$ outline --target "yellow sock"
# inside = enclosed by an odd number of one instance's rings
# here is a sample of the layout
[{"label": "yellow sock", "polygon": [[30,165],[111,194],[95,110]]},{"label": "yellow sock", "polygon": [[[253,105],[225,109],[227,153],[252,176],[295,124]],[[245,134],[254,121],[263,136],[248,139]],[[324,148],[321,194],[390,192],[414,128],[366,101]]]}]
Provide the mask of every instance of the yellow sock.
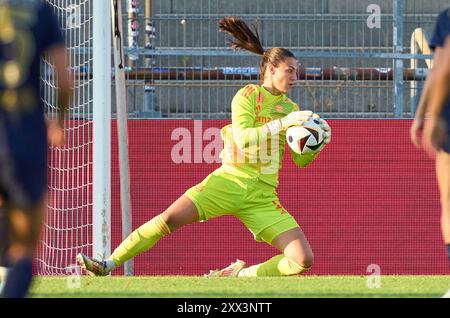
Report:
[{"label": "yellow sock", "polygon": [[171,234],[170,230],[168,226],[160,215],[159,215],[142,225],[128,236],[114,251],[110,257],[118,267],[125,262],[130,259],[154,246],[162,237]]},{"label": "yellow sock", "polygon": [[300,274],[309,270],[309,268],[304,267],[298,264],[281,254],[274,257],[270,259],[263,263],[251,266],[243,269],[239,272],[238,277],[245,277],[278,276],[285,276],[296,275]]}]

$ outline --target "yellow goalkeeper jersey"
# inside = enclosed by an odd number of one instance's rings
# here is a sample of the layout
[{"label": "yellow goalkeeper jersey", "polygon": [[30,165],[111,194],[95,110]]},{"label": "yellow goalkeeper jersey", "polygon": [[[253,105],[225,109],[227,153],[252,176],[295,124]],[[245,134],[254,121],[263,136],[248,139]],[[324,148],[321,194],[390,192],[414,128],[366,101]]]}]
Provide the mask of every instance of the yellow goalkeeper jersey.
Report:
[{"label": "yellow goalkeeper jersey", "polygon": [[262,129],[267,122],[284,117],[291,112],[299,110],[298,105],[289,99],[285,94],[277,95],[273,95],[260,85],[249,84],[238,91],[232,101],[232,123],[222,128],[221,132],[221,136],[224,143],[224,148],[220,155],[222,162],[222,166],[220,169],[234,175],[251,178],[256,178],[274,187],[278,187],[278,175],[284,153],[286,138],[286,134],[283,130],[280,134],[272,136],[267,136]]}]

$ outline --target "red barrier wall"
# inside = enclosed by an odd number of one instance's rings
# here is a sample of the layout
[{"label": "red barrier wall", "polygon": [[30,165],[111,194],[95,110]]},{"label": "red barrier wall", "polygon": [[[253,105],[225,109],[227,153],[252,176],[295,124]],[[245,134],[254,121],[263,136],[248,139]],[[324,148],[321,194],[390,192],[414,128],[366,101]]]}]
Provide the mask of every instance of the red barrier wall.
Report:
[{"label": "red barrier wall", "polygon": [[[381,274],[448,274],[448,264],[439,229],[439,198],[434,172],[434,164],[423,152],[415,149],[408,139],[410,120],[329,120],[333,133],[332,142],[309,167],[302,169],[296,168],[287,152],[280,175],[279,195],[284,206],[298,220],[314,251],[315,263],[309,274],[341,274],[364,275],[370,263],[381,266]],[[164,210],[188,188],[199,182],[220,164],[204,162],[202,152],[212,150],[218,130],[229,121],[143,120],[129,120],[131,191],[134,229]],[[161,240],[153,249],[135,258],[135,275],[201,275],[211,269],[223,267],[238,258],[253,264],[261,262],[278,253],[275,249],[263,243],[255,243],[251,234],[240,222],[232,217],[223,217],[206,222],[190,225]],[[117,132],[113,124],[112,209],[112,247],[116,246],[121,242],[119,172],[118,165]],[[180,139],[174,136],[185,133],[191,136],[191,163],[174,164],[170,154],[174,146],[180,146]]]}]

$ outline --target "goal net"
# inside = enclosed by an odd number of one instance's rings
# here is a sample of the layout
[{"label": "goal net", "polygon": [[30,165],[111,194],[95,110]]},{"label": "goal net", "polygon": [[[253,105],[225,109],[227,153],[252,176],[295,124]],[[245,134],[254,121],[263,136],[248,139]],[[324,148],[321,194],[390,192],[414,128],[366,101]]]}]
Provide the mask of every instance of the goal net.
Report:
[{"label": "goal net", "polygon": [[[94,91],[93,67],[94,19],[94,0],[45,0],[53,9],[57,16],[65,39],[68,52],[67,65],[71,68],[74,85],[74,90],[65,124],[66,142],[64,148],[50,148],[48,154],[48,201],[47,216],[43,226],[42,236],[36,259],[36,273],[43,275],[61,275],[70,274],[74,267],[76,254],[82,252],[90,255],[95,252],[94,244],[95,238],[95,206],[93,193],[96,189],[93,183],[95,165],[93,157],[95,144],[94,140],[95,130],[93,108],[95,102]],[[57,80],[54,76],[51,59],[45,58],[41,64],[41,91],[48,118],[55,117],[58,110],[57,101]],[[103,141],[108,144],[108,138]]]}]

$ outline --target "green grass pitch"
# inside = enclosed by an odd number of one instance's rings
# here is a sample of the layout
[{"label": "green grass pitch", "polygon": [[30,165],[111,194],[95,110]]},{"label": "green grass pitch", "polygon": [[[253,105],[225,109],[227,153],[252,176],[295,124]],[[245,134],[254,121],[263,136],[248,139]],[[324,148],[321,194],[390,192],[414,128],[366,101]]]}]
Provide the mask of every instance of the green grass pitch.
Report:
[{"label": "green grass pitch", "polygon": [[207,278],[195,276],[155,276],[121,277],[117,276],[107,277],[98,277],[80,276],[78,280],[74,277],[36,277],[29,297],[83,297],[87,298],[114,297],[197,298],[259,298],[295,298],[299,297],[326,298],[350,298],[354,297],[363,298],[435,298],[440,297],[450,288],[450,276],[381,276],[381,287],[372,289],[367,286],[368,276],[311,276],[298,277],[229,278]]}]

